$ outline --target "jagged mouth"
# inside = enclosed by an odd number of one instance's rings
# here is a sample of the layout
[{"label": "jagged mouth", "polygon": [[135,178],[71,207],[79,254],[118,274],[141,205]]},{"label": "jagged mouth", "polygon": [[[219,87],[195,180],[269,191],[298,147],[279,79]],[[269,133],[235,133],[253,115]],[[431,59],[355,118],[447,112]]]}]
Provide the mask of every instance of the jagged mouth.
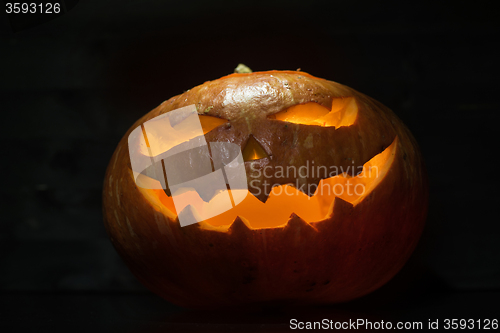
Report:
[{"label": "jagged mouth", "polygon": [[[204,220],[199,226],[210,228],[218,228],[222,231],[226,230],[239,217],[248,226],[253,229],[282,227],[286,224],[294,213],[307,223],[319,222],[331,217],[335,200],[337,197],[355,206],[375,190],[380,181],[384,178],[394,162],[397,146],[398,138],[396,137],[390,146],[375,156],[363,165],[363,171],[354,177],[345,173],[321,180],[318,185],[314,194],[309,196],[295,187],[288,185],[280,185],[273,187],[266,202],[262,202],[247,190],[226,190],[233,196],[245,197],[239,204],[228,210],[211,218]],[[165,216],[175,221],[179,217],[172,197],[166,194],[164,190],[148,189],[138,187],[143,196],[158,210],[162,212]],[[187,209],[203,200],[197,192],[188,190],[181,194],[185,204],[182,209]],[[206,209],[214,209],[218,203],[218,196],[216,195],[205,205]]]}]

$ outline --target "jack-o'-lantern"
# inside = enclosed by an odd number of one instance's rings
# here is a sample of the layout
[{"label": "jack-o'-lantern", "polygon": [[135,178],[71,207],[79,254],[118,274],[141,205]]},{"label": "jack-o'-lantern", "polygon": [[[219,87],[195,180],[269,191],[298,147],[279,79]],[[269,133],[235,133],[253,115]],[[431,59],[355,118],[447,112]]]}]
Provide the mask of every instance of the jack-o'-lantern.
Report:
[{"label": "jack-o'-lantern", "polygon": [[[321,304],[347,301],[369,293],[383,285],[399,271],[414,250],[423,229],[427,208],[427,180],[421,155],[413,136],[392,111],[378,102],[348,87],[298,71],[271,71],[233,74],[202,84],[168,100],[138,120],[123,137],[110,161],[104,181],[103,208],[106,229],[114,246],[138,280],[153,292],[180,306],[199,308],[256,304]],[[244,200],[229,210],[200,222],[182,227],[169,189],[148,189],[138,185],[132,171],[127,139],[132,130],[149,120],[177,109],[194,104],[207,142],[230,142],[241,147],[248,185]]]}]

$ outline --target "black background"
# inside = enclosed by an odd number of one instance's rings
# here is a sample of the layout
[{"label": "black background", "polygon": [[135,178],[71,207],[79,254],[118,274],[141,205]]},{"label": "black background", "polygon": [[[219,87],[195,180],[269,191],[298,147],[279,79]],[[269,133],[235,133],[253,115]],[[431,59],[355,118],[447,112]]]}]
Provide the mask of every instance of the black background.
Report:
[{"label": "black background", "polygon": [[[433,320],[439,318],[500,318],[500,227],[497,215],[499,204],[497,165],[499,108],[498,93],[499,12],[490,1],[421,2],[331,1],[202,1],[92,0],[64,2],[62,15],[7,16],[2,8],[0,51],[1,170],[0,277],[0,325],[21,328],[54,327],[141,331],[287,331],[289,319],[309,320],[370,318],[374,320]],[[389,283],[376,292],[354,302],[317,309],[271,310],[249,314],[209,314],[182,310],[151,294],[136,281],[113,249],[102,224],[101,194],[105,168],[120,138],[139,117],[167,99],[201,83],[231,73],[238,63],[244,63],[255,71],[275,69],[298,69],[344,84],[373,97],[389,107],[407,124],[422,148],[431,184],[428,222],[418,248],[403,270]]]}]

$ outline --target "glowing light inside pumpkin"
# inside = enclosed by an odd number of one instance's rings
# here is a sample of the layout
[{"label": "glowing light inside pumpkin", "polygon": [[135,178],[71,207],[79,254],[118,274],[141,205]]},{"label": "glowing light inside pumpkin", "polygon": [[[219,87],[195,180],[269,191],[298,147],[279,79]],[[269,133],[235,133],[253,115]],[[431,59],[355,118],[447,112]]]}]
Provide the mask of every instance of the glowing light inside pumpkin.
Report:
[{"label": "glowing light inside pumpkin", "polygon": [[[293,212],[309,223],[323,220],[332,214],[335,197],[339,197],[353,205],[357,204],[370,193],[385,176],[393,162],[397,145],[397,137],[390,146],[363,165],[363,172],[354,177],[347,174],[343,174],[320,181],[314,195],[310,197],[297,189],[288,185],[281,185],[274,187],[265,203],[261,202],[253,195],[247,191],[243,193],[235,193],[242,190],[231,191],[233,195],[245,195],[245,199],[235,207],[221,214],[200,223],[200,228],[227,228],[238,216],[244,220],[250,228],[272,228],[285,225]],[[177,214],[171,197],[167,196],[163,190],[151,190],[140,188],[139,189],[152,205],[174,220]],[[201,200],[197,192],[188,191],[183,194],[187,203]]]},{"label": "glowing light inside pumpkin", "polygon": [[252,134],[247,142],[245,147],[242,153],[243,159],[245,161],[249,161],[261,159],[267,157],[268,157],[268,155],[263,148],[257,141]]},{"label": "glowing light inside pumpkin", "polygon": [[215,117],[211,116],[201,115],[199,115],[199,119],[202,127],[203,133],[205,134],[222,125],[228,122],[228,120]]},{"label": "glowing light inside pumpkin", "polygon": [[215,117],[194,114],[180,122],[173,127],[167,119],[158,119],[159,117],[148,122],[144,125],[142,129],[145,140],[140,146],[140,152],[144,155],[154,157],[159,155],[182,143],[197,137],[201,130],[205,134],[218,127],[228,122],[227,120]]},{"label": "glowing light inside pumpkin", "polygon": [[310,125],[316,125],[324,127],[339,127],[352,125],[356,120],[358,109],[357,103],[353,97],[349,97],[345,98],[333,99],[331,111],[318,103],[312,102],[296,105],[272,115],[268,118],[292,123]]}]

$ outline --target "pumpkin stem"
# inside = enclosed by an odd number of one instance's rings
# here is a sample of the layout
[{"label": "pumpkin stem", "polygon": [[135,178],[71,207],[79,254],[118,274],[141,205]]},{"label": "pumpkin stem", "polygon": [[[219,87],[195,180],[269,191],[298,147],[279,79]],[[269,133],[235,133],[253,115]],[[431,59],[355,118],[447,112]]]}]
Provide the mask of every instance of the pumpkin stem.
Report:
[{"label": "pumpkin stem", "polygon": [[247,66],[241,63],[235,68],[234,72],[237,73],[252,73],[252,70]]}]

